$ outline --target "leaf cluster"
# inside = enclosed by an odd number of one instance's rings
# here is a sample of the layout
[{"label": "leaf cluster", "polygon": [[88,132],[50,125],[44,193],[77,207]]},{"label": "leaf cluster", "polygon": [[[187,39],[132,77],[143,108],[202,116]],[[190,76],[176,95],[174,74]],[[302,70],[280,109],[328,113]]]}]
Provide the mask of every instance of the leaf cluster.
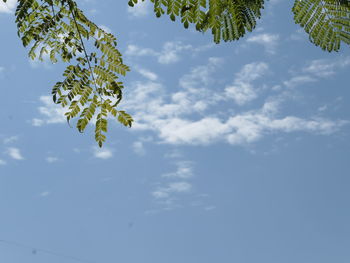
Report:
[{"label": "leaf cluster", "polygon": [[[61,61],[68,63],[63,75],[64,79],[56,83],[52,90],[53,101],[66,109],[65,115],[69,124],[72,119],[76,119],[76,128],[83,133],[89,123],[95,123],[95,138],[100,147],[106,139],[105,133],[108,129],[108,118],[113,117],[125,126],[131,127],[133,120],[129,114],[117,108],[123,96],[123,83],[118,79],[129,71],[129,67],[124,64],[114,35],[105,31],[87,18],[74,0],[18,0],[18,4],[15,12],[18,34],[24,46],[29,48],[29,58],[43,60],[48,58],[54,63]],[[186,29],[192,24],[201,32],[211,31],[215,43],[237,40],[255,28],[264,6],[264,0],[128,0],[128,5],[133,6],[142,1],[150,1],[157,17],[167,14],[173,22],[178,18]],[[293,7],[294,19],[309,35],[310,41],[324,50],[333,51],[338,51],[342,43],[350,45],[350,0],[296,0]]]},{"label": "leaf cluster", "polygon": [[[264,4],[264,0],[182,0],[150,0],[154,6],[154,11],[157,17],[159,17],[166,13],[170,18],[171,20],[175,21],[178,16],[186,29],[190,24],[194,24],[196,29],[201,32],[211,31],[214,39],[214,43],[220,43],[221,40],[226,41],[230,41],[237,40],[245,35],[247,31],[252,31],[255,27],[258,19],[261,15],[261,9],[263,9]],[[139,0],[129,0],[128,5],[133,6],[141,1]]]},{"label": "leaf cluster", "polygon": [[[222,41],[230,41],[237,40],[255,28],[257,21],[261,16],[261,11],[264,7],[264,0],[150,0],[154,6],[154,11],[157,17],[167,14],[174,22],[178,16],[186,29],[190,24],[194,24],[197,30],[203,32],[211,30],[216,44]],[[293,10],[295,23],[299,24],[309,35],[310,41],[324,50],[330,51],[339,51],[341,43],[350,44],[350,0],[295,0]],[[144,0],[129,0],[128,4],[132,6]]]},{"label": "leaf cluster", "polygon": [[311,42],[325,50],[330,52],[339,50],[342,42],[346,44],[350,44],[350,2],[347,0],[299,0],[295,2],[293,9],[295,22],[301,25],[308,34]]},{"label": "leaf cluster", "polygon": [[[130,115],[123,111],[116,110],[118,105],[122,98],[123,83],[119,80],[119,76],[124,76],[130,68],[124,64],[120,53],[117,48],[116,38],[111,34],[106,32],[88,19],[78,7],[74,0],[44,0],[40,3],[36,0],[20,0],[15,12],[18,32],[24,46],[29,48],[29,57],[43,60],[46,55],[54,64],[59,60],[69,63],[63,74],[64,80],[56,83],[52,90],[53,101],[67,109],[65,115],[68,122],[77,117],[76,127],[80,132],[84,131],[88,124],[93,120],[95,124],[95,139],[101,147],[106,138],[104,134],[107,130],[109,116],[116,117],[123,125],[131,127],[133,121]],[[91,47],[94,52],[88,52],[87,47]]]}]

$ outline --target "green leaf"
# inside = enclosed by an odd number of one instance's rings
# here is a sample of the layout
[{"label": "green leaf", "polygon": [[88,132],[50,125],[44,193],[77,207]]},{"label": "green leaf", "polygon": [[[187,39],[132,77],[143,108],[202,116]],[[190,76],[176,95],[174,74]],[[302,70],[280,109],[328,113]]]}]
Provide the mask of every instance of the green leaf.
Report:
[{"label": "green leaf", "polygon": [[337,51],[341,48],[341,43],[350,44],[350,5],[349,1],[339,0],[297,0],[293,7],[294,18],[295,22],[301,26],[309,35],[310,41],[324,50],[330,51]]},{"label": "green leaf", "polygon": [[[256,25],[256,20],[261,17],[261,11],[264,6],[264,0],[188,0],[150,0],[154,5],[154,11],[157,17],[159,17],[166,13],[172,21],[176,21],[176,17],[180,17],[181,22],[185,28],[189,28],[191,24],[194,24],[196,30],[202,32],[211,31],[215,43],[219,43],[221,41],[232,41],[237,40],[244,36],[248,31],[252,31]],[[146,0],[130,0],[128,5],[133,6],[138,3]]]},{"label": "green leaf", "polygon": [[[15,15],[19,36],[22,40],[23,45],[29,47],[29,56],[34,60],[37,56],[42,62],[48,53],[52,64],[60,60],[69,63],[63,73],[64,79],[56,83],[52,90],[53,101],[66,109],[65,115],[68,122],[77,117],[77,128],[81,133],[93,119],[95,112],[99,112],[95,121],[95,137],[97,142],[101,147],[107,136],[101,133],[107,132],[108,121],[108,115],[118,119],[122,119],[124,124],[131,126],[132,120],[130,115],[121,113],[124,117],[119,117],[117,107],[122,97],[123,84],[119,80],[119,76],[125,76],[130,68],[123,63],[121,54],[117,48],[116,36],[106,32],[95,24],[84,15],[83,11],[79,9],[76,2],[72,0],[19,0]],[[93,41],[95,45],[89,45],[88,41]],[[88,51],[86,47],[94,47]]]}]

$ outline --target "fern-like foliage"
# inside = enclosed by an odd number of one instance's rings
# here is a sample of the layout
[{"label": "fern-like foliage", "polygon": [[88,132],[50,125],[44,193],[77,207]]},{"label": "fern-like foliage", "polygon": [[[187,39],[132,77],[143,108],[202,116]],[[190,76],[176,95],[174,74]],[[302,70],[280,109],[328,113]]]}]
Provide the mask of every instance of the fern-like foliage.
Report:
[{"label": "fern-like foliage", "polygon": [[[76,127],[82,133],[90,122],[95,122],[95,139],[101,147],[106,138],[105,134],[108,128],[108,115],[114,117],[125,126],[131,127],[133,120],[131,116],[117,107],[122,98],[123,83],[119,80],[119,76],[124,76],[129,69],[123,62],[121,55],[117,48],[116,38],[111,34],[106,32],[89,20],[79,8],[74,0],[18,0],[18,4],[15,12],[18,34],[24,46],[29,48],[29,56],[33,59],[37,58],[41,60],[48,56],[54,64],[60,60],[69,64],[63,74],[64,79],[53,86],[52,93],[54,102],[67,109],[65,115],[68,122],[76,118]],[[167,14],[174,22],[178,16],[186,29],[192,23],[197,30],[202,32],[211,31],[215,42],[236,40],[255,28],[258,19],[264,6],[264,0],[128,0],[129,5],[133,6],[142,1],[151,1],[154,7],[154,11],[157,17]],[[293,9],[295,22],[301,25],[309,35],[311,42],[325,50],[332,51],[339,51],[341,43],[350,44],[350,0],[296,0]]]},{"label": "fern-like foliage", "polygon": [[66,117],[68,122],[77,117],[76,127],[81,133],[93,119],[95,123],[95,136],[100,148],[107,137],[103,133],[107,132],[108,116],[111,115],[120,121],[124,126],[131,126],[133,120],[127,113],[116,109],[122,97],[123,82],[117,81],[120,75],[124,76],[129,69],[122,61],[121,54],[117,48],[116,38],[111,34],[106,32],[88,19],[73,0],[19,0],[15,13],[18,32],[24,46],[29,47],[29,56],[33,59],[37,58],[43,60],[46,55],[55,64],[59,59],[69,64],[63,74],[64,79],[53,86],[52,93],[54,102],[67,108]]},{"label": "fern-like foliage", "polygon": [[[154,11],[157,17],[159,17],[166,13],[174,22],[178,16],[186,29],[190,24],[194,24],[197,30],[203,32],[211,30],[215,43],[219,43],[221,40],[226,41],[230,41],[237,40],[243,36],[244,36],[247,31],[252,31],[255,27],[258,19],[261,15],[261,10],[264,6],[264,0],[150,0],[154,5]],[[144,0],[129,0],[129,5],[133,6],[139,2]]]},{"label": "fern-like foliage", "polygon": [[295,22],[301,25],[308,34],[311,42],[325,50],[330,52],[339,50],[342,42],[349,45],[350,43],[350,1],[346,0],[296,0],[293,9]]}]

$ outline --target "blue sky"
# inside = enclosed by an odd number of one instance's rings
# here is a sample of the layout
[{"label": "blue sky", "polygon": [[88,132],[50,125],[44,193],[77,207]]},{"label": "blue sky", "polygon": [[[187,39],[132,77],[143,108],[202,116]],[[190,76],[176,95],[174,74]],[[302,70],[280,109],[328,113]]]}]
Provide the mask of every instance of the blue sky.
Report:
[{"label": "blue sky", "polygon": [[[67,125],[62,110],[51,103],[51,86],[60,79],[64,66],[29,60],[17,36],[12,10],[14,1],[9,1],[8,7],[0,5],[1,36],[0,85],[2,97],[0,116],[0,260],[7,263],[78,262],[68,257],[76,257],[86,262],[210,263],[214,262],[265,263],[344,263],[350,260],[349,154],[350,150],[350,97],[349,86],[350,52],[345,45],[339,53],[326,53],[309,42],[306,34],[293,22],[291,10],[292,1],[272,0],[268,2],[256,30],[237,42],[214,45],[210,34],[202,34],[172,22],[167,17],[156,19],[147,3],[128,9],[126,1],[79,0],[79,5],[93,21],[116,34],[125,62],[133,69],[125,78],[125,97],[121,107],[133,115],[136,121],[133,128],[127,129],[112,120],[105,146],[98,150],[91,126],[83,135]],[[42,250],[54,251],[55,256]]]}]

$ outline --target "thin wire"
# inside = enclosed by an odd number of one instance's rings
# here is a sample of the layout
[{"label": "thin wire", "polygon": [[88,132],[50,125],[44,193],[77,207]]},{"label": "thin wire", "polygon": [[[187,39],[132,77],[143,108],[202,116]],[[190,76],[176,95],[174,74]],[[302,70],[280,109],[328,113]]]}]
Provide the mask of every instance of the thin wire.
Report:
[{"label": "thin wire", "polygon": [[83,259],[73,256],[57,252],[36,247],[31,246],[24,244],[12,241],[11,241],[0,239],[0,243],[3,243],[8,245],[13,246],[20,248],[29,249],[31,250],[33,254],[40,252],[54,256],[58,257],[63,258],[69,259],[77,262],[86,263],[95,263],[97,262]]}]

